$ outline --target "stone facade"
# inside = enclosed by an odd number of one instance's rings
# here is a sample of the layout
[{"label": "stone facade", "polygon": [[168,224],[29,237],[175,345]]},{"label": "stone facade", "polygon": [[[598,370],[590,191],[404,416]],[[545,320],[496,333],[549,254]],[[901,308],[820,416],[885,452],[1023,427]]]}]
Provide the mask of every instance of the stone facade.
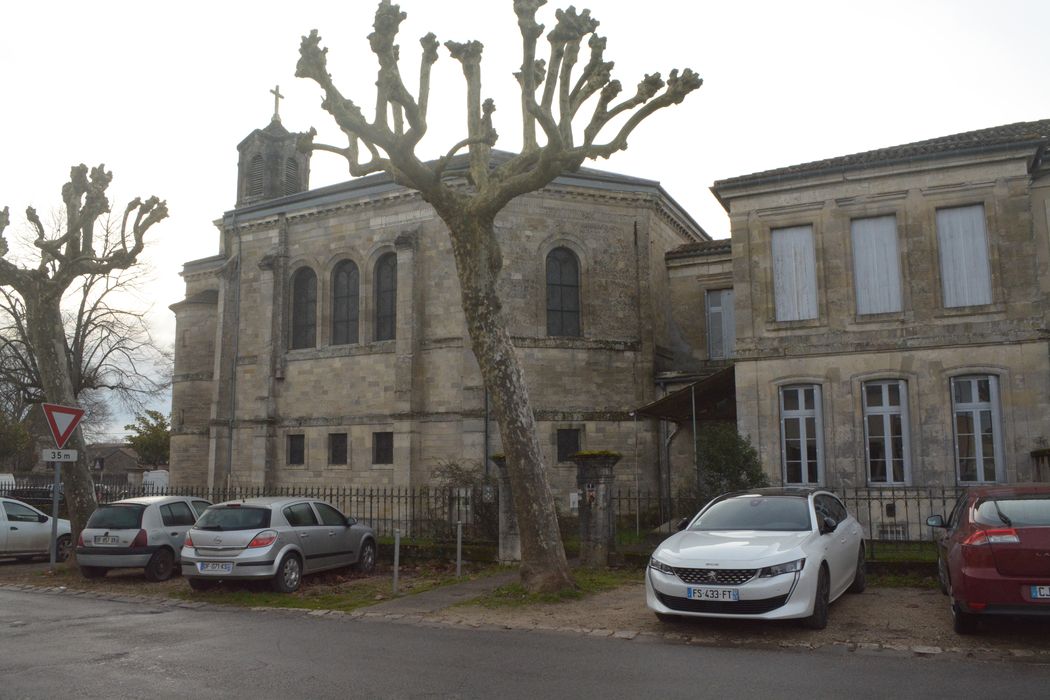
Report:
[{"label": "stone facade", "polygon": [[[1030,454],[1050,440],[1050,368],[1047,330],[1049,179],[1043,159],[1050,136],[1050,120],[1003,127],[721,181],[712,188],[730,214],[736,322],[736,395],[740,429],[755,443],[775,482],[814,481],[831,487],[901,485],[951,485],[990,481],[1026,481],[1035,477]],[[872,253],[865,223],[877,218],[895,252],[884,259]],[[815,388],[814,408],[795,406],[798,387]],[[872,293],[889,299],[877,314],[860,312]],[[803,423],[812,442],[802,450],[800,480],[796,436]],[[780,249],[805,259],[805,244],[812,246],[809,264],[775,259]],[[971,213],[972,227],[956,231],[950,216]],[[872,284],[872,259],[891,263]],[[952,300],[971,289],[980,297],[975,304]],[[817,469],[807,476],[806,462],[815,452]],[[955,257],[965,247],[979,259]],[[889,445],[879,437],[891,422]],[[887,402],[882,386],[900,398]],[[804,298],[815,285],[814,306]],[[882,458],[900,457],[894,466]]]},{"label": "stone facade", "polygon": [[[174,305],[177,329],[171,470],[173,483],[374,487],[405,487],[427,484],[438,462],[484,463],[486,455],[501,452],[497,426],[487,414],[485,393],[467,335],[450,240],[444,224],[419,196],[380,175],[237,207],[219,220],[220,254],[185,265],[186,299]],[[504,258],[501,292],[511,332],[524,367],[555,491],[565,508],[575,487],[575,466],[557,459],[558,430],[579,430],[579,448],[621,451],[625,458],[617,472],[628,484],[655,482],[656,423],[634,420],[629,411],[655,397],[653,378],[676,342],[663,255],[684,243],[708,240],[706,233],[654,182],[585,169],[560,178],[542,191],[515,199],[496,220]],[[557,248],[568,248],[579,262],[580,337],[552,337],[547,334],[547,255]],[[354,262],[359,275],[358,343],[333,343],[333,273],[346,259]],[[292,348],[293,281],[307,267],[316,277],[315,341],[307,347]],[[396,303],[393,339],[376,339],[377,262],[390,253],[396,261]],[[332,464],[332,440],[346,434],[346,459]]]}]

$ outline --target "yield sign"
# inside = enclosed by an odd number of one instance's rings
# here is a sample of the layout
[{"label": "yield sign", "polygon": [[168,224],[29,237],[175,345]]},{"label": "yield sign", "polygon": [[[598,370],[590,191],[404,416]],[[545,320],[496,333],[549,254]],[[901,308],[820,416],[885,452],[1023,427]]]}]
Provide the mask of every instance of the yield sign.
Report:
[{"label": "yield sign", "polygon": [[44,403],[42,405],[46,418],[56,443],[57,448],[61,450],[79,423],[84,414],[84,410],[80,408]]}]

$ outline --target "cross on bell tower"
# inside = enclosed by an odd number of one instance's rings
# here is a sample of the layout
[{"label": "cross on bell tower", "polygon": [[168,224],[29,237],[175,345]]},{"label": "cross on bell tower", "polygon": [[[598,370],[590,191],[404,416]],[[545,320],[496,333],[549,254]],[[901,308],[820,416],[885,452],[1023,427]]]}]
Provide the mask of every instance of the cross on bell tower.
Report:
[{"label": "cross on bell tower", "polygon": [[285,97],[280,93],[279,89],[279,85],[275,85],[275,88],[269,91],[270,93],[274,95],[274,113],[272,119],[274,121],[280,121],[279,112],[279,100]]}]

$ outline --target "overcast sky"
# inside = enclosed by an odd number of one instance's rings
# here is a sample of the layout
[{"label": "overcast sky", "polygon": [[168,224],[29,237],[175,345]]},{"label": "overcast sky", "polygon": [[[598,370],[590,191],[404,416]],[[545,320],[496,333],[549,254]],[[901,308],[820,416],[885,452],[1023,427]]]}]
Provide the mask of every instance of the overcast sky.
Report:
[{"label": "overcast sky", "polygon": [[[1044,0],[861,2],[706,2],[702,0],[593,0],[576,4],[591,9],[608,41],[606,59],[616,61],[614,76],[629,90],[646,73],[690,66],[706,83],[682,104],[651,117],[634,134],[628,151],[591,166],[657,180],[716,239],[728,236],[728,218],[707,189],[715,179],[1012,122],[1050,118],[1047,44],[1050,4]],[[318,87],[294,76],[300,37],[316,27],[329,49],[329,68],[343,93],[365,107],[373,103],[374,61],[366,40],[376,3],[369,0],[253,2],[60,2],[40,0],[5,4],[0,11],[0,96],[4,168],[0,169],[0,207],[11,206],[13,230],[23,227],[27,204],[45,212],[60,205],[59,191],[73,163],[104,164],[115,174],[110,190],[115,210],[132,197],[156,194],[167,201],[171,217],[153,230],[146,257],[155,270],[150,291],[159,335],[170,343],[175,321],[167,306],[182,297],[181,263],[218,253],[215,220],[234,205],[238,141],[268,124],[273,111],[272,86],[280,84],[282,122],[292,132],[317,127],[321,140],[343,145],[321,107]],[[520,40],[510,0],[401,0],[408,17],[400,34],[403,74],[414,75],[418,68],[418,38],[432,30],[441,41],[477,39],[484,43],[483,93],[496,100],[500,149],[513,150],[519,146],[520,125],[513,72],[520,64]],[[462,75],[443,49],[431,96],[431,128],[419,154],[436,157],[464,135]],[[348,179],[344,162],[321,152],[312,158],[312,187]],[[552,27],[554,2],[541,10],[540,19]]]}]

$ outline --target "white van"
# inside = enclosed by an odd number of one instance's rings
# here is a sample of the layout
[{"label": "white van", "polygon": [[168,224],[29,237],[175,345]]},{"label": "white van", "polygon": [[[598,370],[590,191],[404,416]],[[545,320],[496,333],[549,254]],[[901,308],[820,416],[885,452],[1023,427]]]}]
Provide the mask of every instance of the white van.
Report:
[{"label": "white van", "polygon": [[15,488],[16,482],[14,475],[11,473],[0,473],[0,494],[4,494]]},{"label": "white van", "polygon": [[144,488],[155,489],[167,489],[169,485],[169,471],[161,469],[157,470],[145,471],[142,476],[142,484]]}]

